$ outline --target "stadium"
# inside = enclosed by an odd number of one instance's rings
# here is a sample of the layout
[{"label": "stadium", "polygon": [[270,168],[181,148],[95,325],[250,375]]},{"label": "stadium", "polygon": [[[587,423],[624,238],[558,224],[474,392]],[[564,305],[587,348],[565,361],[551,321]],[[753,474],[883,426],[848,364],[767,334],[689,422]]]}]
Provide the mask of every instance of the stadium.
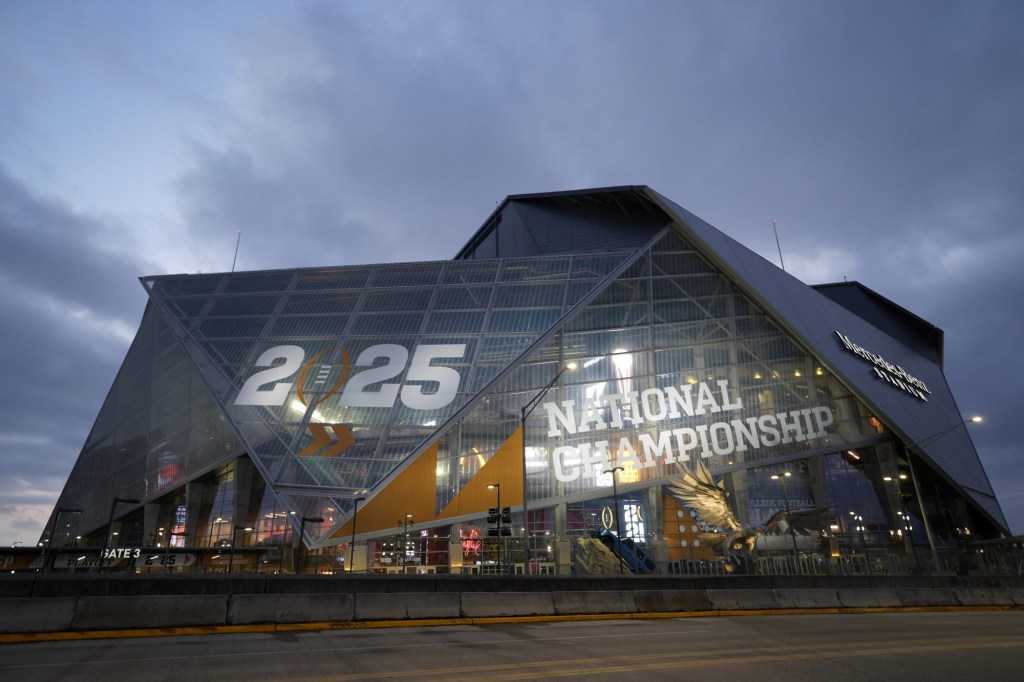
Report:
[{"label": "stadium", "polygon": [[857,282],[808,286],[647,186],[508,196],[450,261],[142,277],[149,298],[140,327],[50,518],[31,567],[49,571],[474,574],[658,573],[688,575],[725,573],[877,575],[970,570],[991,559],[982,548],[1009,535],[1007,524],[946,380],[942,330]]}]

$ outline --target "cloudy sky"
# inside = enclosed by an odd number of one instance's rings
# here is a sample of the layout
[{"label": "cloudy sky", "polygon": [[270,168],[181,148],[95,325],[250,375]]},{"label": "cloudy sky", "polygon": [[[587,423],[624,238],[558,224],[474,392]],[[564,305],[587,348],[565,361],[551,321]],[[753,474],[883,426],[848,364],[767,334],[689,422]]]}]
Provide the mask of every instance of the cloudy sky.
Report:
[{"label": "cloudy sky", "polygon": [[777,263],[771,220],[776,219],[787,269],[809,284],[856,279],[946,330],[947,377],[963,413],[986,416],[971,433],[1014,533],[1024,533],[1024,483],[1017,398],[1024,333],[1024,80],[1024,4],[1017,0],[833,1],[342,2],[292,1],[191,2],[8,0],[0,2],[0,536],[0,545],[36,542],[131,340],[146,303],[139,275],[229,270],[239,230],[238,270],[450,258],[506,194],[646,183]]}]

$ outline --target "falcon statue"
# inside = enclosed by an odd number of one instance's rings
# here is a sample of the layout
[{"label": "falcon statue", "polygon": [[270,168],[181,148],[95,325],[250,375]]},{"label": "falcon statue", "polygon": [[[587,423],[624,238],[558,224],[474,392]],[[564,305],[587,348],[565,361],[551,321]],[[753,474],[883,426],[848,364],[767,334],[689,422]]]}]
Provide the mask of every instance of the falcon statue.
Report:
[{"label": "falcon statue", "polygon": [[828,507],[809,510],[780,510],[773,515],[761,526],[745,527],[737,520],[728,503],[728,494],[722,482],[716,482],[703,462],[698,458],[692,472],[680,467],[680,474],[669,476],[668,492],[682,507],[696,511],[700,518],[708,524],[723,531],[712,533],[701,533],[700,542],[715,548],[722,547],[726,561],[734,561],[734,555],[740,555],[744,560],[755,556],[757,539],[763,535],[775,535],[791,528],[795,533],[806,536],[818,533],[826,527],[830,513]]}]

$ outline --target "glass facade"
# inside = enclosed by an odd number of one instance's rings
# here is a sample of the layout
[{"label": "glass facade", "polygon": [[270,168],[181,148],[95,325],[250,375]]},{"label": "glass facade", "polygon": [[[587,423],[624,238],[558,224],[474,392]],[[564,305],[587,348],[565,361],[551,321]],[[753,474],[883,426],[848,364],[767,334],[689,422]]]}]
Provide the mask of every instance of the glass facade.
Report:
[{"label": "glass facade", "polygon": [[[869,407],[853,382],[791,329],[666,216],[659,229],[648,216],[640,245],[589,243],[583,229],[571,240],[579,252],[480,258],[484,251],[466,250],[454,261],[144,278],[151,299],[136,337],[57,506],[80,511],[54,527],[53,546],[107,544],[166,549],[148,564],[175,570],[537,572],[600,571],[601,545],[620,541],[643,549],[656,571],[689,573],[727,570],[709,524],[665,489],[672,476],[701,460],[726,488],[735,519],[746,528],[764,527],[780,510],[827,509],[827,524],[808,535],[765,534],[757,543],[756,570],[865,573],[913,571],[940,548],[956,549],[972,533],[993,531],[992,524],[908,447],[887,418]],[[632,202],[630,210],[654,211],[646,200]],[[600,202],[589,211],[619,210]]]}]

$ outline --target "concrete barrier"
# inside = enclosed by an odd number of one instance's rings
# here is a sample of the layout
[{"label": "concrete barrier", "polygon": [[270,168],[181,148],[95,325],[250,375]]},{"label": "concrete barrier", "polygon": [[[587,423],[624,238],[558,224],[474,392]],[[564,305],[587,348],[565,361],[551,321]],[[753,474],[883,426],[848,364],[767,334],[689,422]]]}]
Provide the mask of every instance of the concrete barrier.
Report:
[{"label": "concrete barrier", "polygon": [[1012,605],[1013,601],[1005,589],[985,587],[957,587],[952,590],[955,597],[960,605],[972,606]]},{"label": "concrete barrier", "polygon": [[[793,608],[869,608],[973,605],[1024,608],[1024,578],[930,577],[889,577],[855,581],[840,577],[802,581],[793,576],[769,589],[764,576],[668,579],[657,576],[548,578],[535,576],[445,576],[445,581],[429,576],[404,577],[370,576],[348,580],[335,578],[271,580],[264,576],[246,576],[237,580],[222,578],[196,579],[169,575],[134,581],[122,576],[81,576],[82,584],[90,586],[83,596],[71,596],[75,576],[37,576],[32,580],[16,580],[20,588],[8,590],[18,594],[27,585],[39,588],[34,597],[0,598],[0,633],[218,626],[228,624],[327,622],[472,617],[719,611],[751,611]],[[367,592],[342,589],[367,586]],[[166,587],[168,594],[149,593]],[[61,596],[46,596],[48,592],[61,592]],[[214,589],[226,590],[219,594],[209,594]],[[99,595],[105,590],[120,594]],[[257,591],[274,586],[263,595]],[[137,590],[145,594],[123,594]]]},{"label": "concrete barrier", "polygon": [[555,611],[552,601],[552,593],[542,592],[523,593],[519,592],[466,592],[461,595],[461,612],[464,617],[493,617],[510,616],[553,615]]},{"label": "concrete barrier", "polygon": [[643,613],[707,611],[712,609],[706,590],[637,590],[634,595],[637,611]]},{"label": "concrete barrier", "polygon": [[774,589],[711,589],[707,591],[709,600],[713,609],[718,610],[750,610],[773,609],[779,608]]},{"label": "concrete barrier", "polygon": [[848,608],[866,608],[897,607],[902,606],[896,589],[887,588],[873,589],[856,589],[841,589],[837,591],[837,598],[842,606]]},{"label": "concrete barrier", "polygon": [[440,618],[458,618],[461,614],[461,601],[459,593],[418,593],[404,594],[382,593],[355,594],[355,620],[394,620]]},{"label": "concrete barrier", "polygon": [[806,608],[810,609],[817,608],[840,608],[842,605],[838,597],[837,591],[833,589],[812,589],[775,589],[775,597],[779,608]]},{"label": "concrete barrier", "polygon": [[900,602],[904,607],[929,606],[951,606],[959,604],[952,588],[899,588],[897,592]]},{"label": "concrete barrier", "polygon": [[230,597],[227,608],[226,623],[234,625],[264,623],[302,623],[328,621],[351,621],[354,616],[353,596],[344,594],[313,595],[309,594],[265,595],[240,594]]},{"label": "concrete barrier", "polygon": [[79,597],[71,625],[72,630],[129,629],[193,626],[216,626],[225,624],[228,597],[224,595],[176,595],[172,596],[100,597]]},{"label": "concrete barrier", "polygon": [[1007,587],[1006,591],[1014,606],[1024,606],[1024,587]]},{"label": "concrete barrier", "polygon": [[551,595],[555,613],[561,615],[589,614],[600,613],[634,613],[638,611],[633,592],[612,590],[603,591],[553,592]]},{"label": "concrete barrier", "polygon": [[0,633],[33,632],[53,632],[69,630],[75,612],[76,600],[72,598],[13,598],[0,601]]}]

